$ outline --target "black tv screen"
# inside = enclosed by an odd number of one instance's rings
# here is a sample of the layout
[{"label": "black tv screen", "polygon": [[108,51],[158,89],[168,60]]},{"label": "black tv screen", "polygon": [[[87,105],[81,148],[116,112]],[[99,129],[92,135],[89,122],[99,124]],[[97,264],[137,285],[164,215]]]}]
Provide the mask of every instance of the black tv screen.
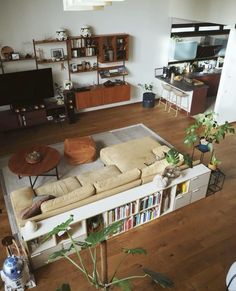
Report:
[{"label": "black tv screen", "polygon": [[45,68],[47,69],[42,69],[10,73],[2,74],[0,76],[0,105],[19,104],[37,104],[38,102],[42,102],[43,99],[53,97],[54,95],[53,85],[52,70],[51,68]]}]

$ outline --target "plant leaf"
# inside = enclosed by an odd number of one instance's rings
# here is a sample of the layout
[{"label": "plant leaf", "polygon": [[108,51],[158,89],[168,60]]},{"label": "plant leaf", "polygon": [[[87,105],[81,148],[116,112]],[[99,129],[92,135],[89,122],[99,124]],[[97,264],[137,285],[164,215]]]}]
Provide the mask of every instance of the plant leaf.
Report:
[{"label": "plant leaf", "polygon": [[147,252],[145,249],[141,248],[137,248],[129,249],[123,248],[123,252],[127,254],[130,254],[134,255],[139,254],[145,254],[146,256]]},{"label": "plant leaf", "polygon": [[49,261],[54,261],[56,259],[60,257],[64,257],[66,253],[70,251],[70,247],[69,249],[63,249],[59,251],[57,251],[49,255],[48,261],[51,262]]},{"label": "plant leaf", "polygon": [[148,275],[154,282],[158,284],[164,288],[172,288],[174,285],[173,281],[165,275],[160,273],[155,272],[146,268],[143,268],[144,273]]},{"label": "plant leaf", "polygon": [[71,291],[70,285],[67,283],[63,283],[61,287],[57,288],[56,291]]},{"label": "plant leaf", "polygon": [[69,225],[73,220],[73,215],[71,215],[69,219],[66,221],[57,226],[51,231],[47,234],[43,240],[43,242],[44,242],[49,239],[54,235],[56,235],[60,232],[69,230],[68,229]]},{"label": "plant leaf", "polygon": [[174,148],[172,148],[167,152],[166,156],[166,159],[169,164],[173,165],[177,165],[179,162],[179,155],[178,151]]},{"label": "plant leaf", "polygon": [[123,222],[122,221],[118,221],[108,226],[97,232],[92,233],[87,237],[85,241],[88,243],[88,246],[94,246],[103,241],[106,240],[107,236],[108,236],[114,233],[118,230],[120,226]]},{"label": "plant leaf", "polygon": [[120,280],[116,277],[114,277],[112,281],[113,285],[115,285],[119,287],[120,288],[122,289],[120,290],[127,291],[132,291],[132,289],[131,284],[129,280],[122,280],[121,282],[117,282]]}]

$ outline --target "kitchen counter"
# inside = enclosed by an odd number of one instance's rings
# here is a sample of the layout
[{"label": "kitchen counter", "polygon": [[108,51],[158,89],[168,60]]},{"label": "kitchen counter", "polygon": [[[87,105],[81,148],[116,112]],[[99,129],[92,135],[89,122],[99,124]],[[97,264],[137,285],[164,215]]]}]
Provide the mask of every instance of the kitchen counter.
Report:
[{"label": "kitchen counter", "polygon": [[[164,78],[161,76],[156,76],[156,78],[172,86],[177,88],[178,89],[183,91],[186,92],[192,91],[204,88],[209,88],[209,86],[205,84],[201,85],[194,85],[183,80],[179,81],[174,81],[171,83],[169,78]],[[193,75],[188,75],[188,78],[193,78],[193,77],[197,79],[197,75],[196,77],[194,73],[194,77]]]},{"label": "kitchen counter", "polygon": [[[173,87],[177,89],[185,92],[188,94],[189,102],[189,107],[187,110],[188,113],[192,116],[197,114],[202,113],[205,111],[206,107],[207,91],[208,93],[209,86],[205,84],[201,85],[194,85],[182,80],[183,81],[176,81],[170,82],[170,79],[166,78],[164,78],[161,76],[156,76],[157,82],[157,86],[159,95],[162,96],[163,92],[162,88],[161,83],[166,83]],[[184,108],[182,109],[186,111],[186,109]]]}]

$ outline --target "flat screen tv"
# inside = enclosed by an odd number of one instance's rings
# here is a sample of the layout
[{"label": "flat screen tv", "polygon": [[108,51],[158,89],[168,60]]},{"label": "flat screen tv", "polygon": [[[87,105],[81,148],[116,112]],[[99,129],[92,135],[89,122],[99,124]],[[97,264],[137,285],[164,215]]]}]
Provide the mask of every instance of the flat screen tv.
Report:
[{"label": "flat screen tv", "polygon": [[46,69],[42,69],[10,73],[2,74],[0,76],[0,106],[4,105],[17,104],[36,104],[43,101],[43,99],[53,97],[54,95],[52,69],[47,67]]}]

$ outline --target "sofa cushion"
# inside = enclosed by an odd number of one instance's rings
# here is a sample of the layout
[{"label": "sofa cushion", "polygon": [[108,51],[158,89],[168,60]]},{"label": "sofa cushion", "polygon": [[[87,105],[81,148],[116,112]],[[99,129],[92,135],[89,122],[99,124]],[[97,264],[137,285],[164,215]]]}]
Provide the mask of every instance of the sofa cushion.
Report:
[{"label": "sofa cushion", "polygon": [[158,142],[150,137],[143,137],[145,138],[134,139],[127,142],[122,143],[114,145],[104,148],[100,151],[100,157],[103,162],[107,165],[115,164],[119,168],[121,172],[125,172],[132,169],[137,168],[141,169],[145,167],[145,163],[155,158],[154,154],[152,153],[152,149],[161,145]]},{"label": "sofa cushion", "polygon": [[110,189],[118,187],[122,185],[128,184],[128,183],[139,179],[141,175],[141,174],[140,170],[136,168],[137,169],[133,169],[124,173],[119,174],[119,175],[98,181],[94,183],[94,187],[96,188],[97,193],[98,193],[109,190]]},{"label": "sofa cushion", "polygon": [[167,159],[162,159],[164,160],[157,161],[153,164],[142,169],[141,174],[141,178],[158,174],[162,174],[162,173],[164,170],[169,164],[166,160]]},{"label": "sofa cushion", "polygon": [[38,195],[41,195],[50,194],[57,197],[68,193],[76,189],[81,187],[81,185],[77,179],[75,178],[77,177],[70,177],[61,180],[46,184],[35,189],[35,193]]},{"label": "sofa cushion", "polygon": [[95,190],[93,186],[91,185],[87,185],[74,190],[74,191],[51,200],[46,201],[41,204],[41,210],[43,213],[46,212],[54,210],[65,206],[85,199],[95,194]]},{"label": "sofa cushion", "polygon": [[165,158],[165,153],[167,153],[170,149],[171,148],[165,145],[161,145],[163,146],[159,146],[153,149],[152,150],[152,151],[155,156],[156,160],[160,160]]},{"label": "sofa cushion", "polygon": [[77,178],[81,184],[82,185],[84,186],[90,184],[95,184],[93,183],[102,180],[119,175],[121,173],[119,169],[114,165],[110,165],[110,166],[103,167],[99,169],[81,174],[78,175]]}]

